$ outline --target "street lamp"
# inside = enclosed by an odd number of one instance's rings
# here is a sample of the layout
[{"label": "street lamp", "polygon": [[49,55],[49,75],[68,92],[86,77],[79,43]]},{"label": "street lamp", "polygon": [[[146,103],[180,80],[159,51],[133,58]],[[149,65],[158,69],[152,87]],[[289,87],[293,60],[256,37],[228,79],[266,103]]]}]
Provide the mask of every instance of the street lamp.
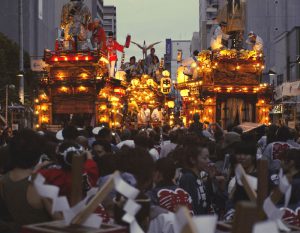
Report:
[{"label": "street lamp", "polygon": [[8,84],[10,85],[6,85],[6,98],[5,113],[5,117],[6,123],[8,126],[8,101],[9,89],[11,90],[15,89],[15,86],[12,84]]}]

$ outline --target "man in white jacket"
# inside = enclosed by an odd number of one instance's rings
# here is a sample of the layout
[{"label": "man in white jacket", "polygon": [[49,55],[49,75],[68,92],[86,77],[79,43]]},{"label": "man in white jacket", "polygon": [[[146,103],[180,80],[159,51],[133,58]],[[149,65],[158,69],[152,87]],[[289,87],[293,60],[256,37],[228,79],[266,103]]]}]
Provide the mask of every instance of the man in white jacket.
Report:
[{"label": "man in white jacket", "polygon": [[252,31],[250,31],[248,35],[248,38],[246,42],[248,44],[251,46],[252,50],[259,52],[263,52],[263,48],[264,42],[263,44],[263,39],[257,35],[257,34]]}]

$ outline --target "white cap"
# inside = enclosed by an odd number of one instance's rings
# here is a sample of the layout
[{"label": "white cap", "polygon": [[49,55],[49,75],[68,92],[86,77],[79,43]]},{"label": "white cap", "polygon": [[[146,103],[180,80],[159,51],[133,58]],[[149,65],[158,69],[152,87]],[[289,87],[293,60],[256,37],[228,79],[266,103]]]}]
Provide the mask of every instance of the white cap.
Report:
[{"label": "white cap", "polygon": [[63,134],[62,133],[63,129],[59,130],[56,134],[56,139],[62,141],[64,140]]},{"label": "white cap", "polygon": [[103,125],[98,127],[93,128],[92,132],[94,135],[98,135],[99,132],[104,128],[105,128]]}]

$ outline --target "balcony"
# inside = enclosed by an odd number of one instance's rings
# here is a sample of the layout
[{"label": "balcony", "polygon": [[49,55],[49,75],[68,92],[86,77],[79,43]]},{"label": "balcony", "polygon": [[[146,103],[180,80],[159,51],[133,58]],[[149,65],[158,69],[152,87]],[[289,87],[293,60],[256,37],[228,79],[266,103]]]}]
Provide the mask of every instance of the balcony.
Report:
[{"label": "balcony", "polygon": [[217,5],[213,4],[215,5],[211,5],[207,7],[206,12],[209,13],[217,13],[218,9]]}]

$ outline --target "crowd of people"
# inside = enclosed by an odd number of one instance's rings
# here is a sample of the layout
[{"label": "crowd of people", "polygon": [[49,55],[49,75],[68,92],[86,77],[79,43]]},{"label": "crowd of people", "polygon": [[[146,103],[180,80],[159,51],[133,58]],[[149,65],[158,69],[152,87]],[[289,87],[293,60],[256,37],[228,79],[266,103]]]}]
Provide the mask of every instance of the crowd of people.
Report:
[{"label": "crowd of people", "polygon": [[[51,213],[51,201],[40,197],[34,188],[32,181],[35,174],[43,174],[48,184],[59,186],[60,194],[66,196],[70,201],[72,185],[72,157],[81,154],[85,155],[83,178],[83,196],[93,187],[101,187],[114,171],[118,170],[125,181],[140,190],[139,199],[148,200],[150,208],[138,213],[137,218],[140,224],[146,232],[172,232],[170,226],[162,221],[156,222],[159,216],[176,212],[179,206],[186,206],[192,215],[217,214],[220,220],[230,220],[234,214],[235,204],[240,201],[249,199],[243,186],[236,182],[234,171],[237,164],[241,164],[247,174],[257,177],[257,160],[266,159],[269,163],[269,192],[278,185],[278,173],[280,169],[291,177],[292,192],[289,207],[294,209],[300,205],[300,145],[297,141],[299,137],[296,131],[292,130],[285,126],[271,125],[265,128],[244,133],[241,127],[230,127],[225,131],[217,124],[202,125],[197,114],[189,128],[177,126],[172,128],[167,125],[155,128],[111,130],[106,124],[95,128],[79,129],[72,125],[68,125],[56,135],[47,131],[34,131],[30,129],[24,129],[14,132],[10,128],[3,132],[0,159],[0,232],[16,232],[23,225],[55,220],[61,218],[60,213]],[[108,222],[114,221],[123,225],[116,207],[121,199],[120,194],[114,192],[108,196],[102,204],[102,209],[98,212]]]}]

